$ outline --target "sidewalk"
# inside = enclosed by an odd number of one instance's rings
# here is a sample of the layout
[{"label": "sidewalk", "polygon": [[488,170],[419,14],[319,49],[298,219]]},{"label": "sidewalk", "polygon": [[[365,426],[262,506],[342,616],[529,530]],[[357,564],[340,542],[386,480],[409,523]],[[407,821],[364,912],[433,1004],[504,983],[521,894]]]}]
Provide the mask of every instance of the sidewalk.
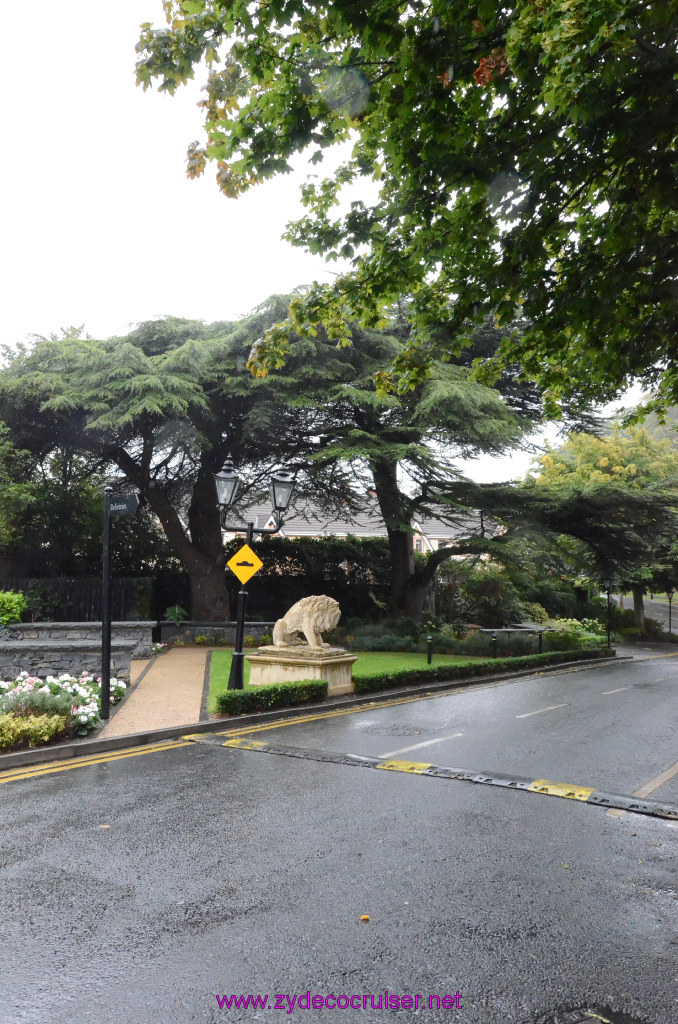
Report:
[{"label": "sidewalk", "polygon": [[133,661],[131,667],[131,683],[130,692],[119,706],[114,705],[110,719],[98,735],[102,739],[139,732],[197,723],[201,717],[208,648],[187,647],[172,649],[147,661]]}]

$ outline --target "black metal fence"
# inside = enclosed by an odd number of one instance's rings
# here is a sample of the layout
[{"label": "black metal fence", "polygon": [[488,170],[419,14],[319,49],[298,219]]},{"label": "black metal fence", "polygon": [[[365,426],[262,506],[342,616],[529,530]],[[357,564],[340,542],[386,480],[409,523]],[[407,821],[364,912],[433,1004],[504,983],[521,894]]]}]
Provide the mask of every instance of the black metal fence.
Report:
[{"label": "black metal fence", "polygon": [[[287,575],[258,575],[248,582],[248,618],[274,621],[285,613],[297,600],[310,594],[325,594],[339,601],[343,617],[376,617],[385,606],[388,597],[386,587],[376,584],[370,588],[320,576],[291,574]],[[23,619],[39,621],[101,621],[102,583],[101,578],[89,577],[83,578],[10,576],[0,579],[0,590],[16,590],[26,595],[29,605]],[[163,573],[154,578],[112,578],[111,612],[113,621],[162,620],[168,607],[179,605],[191,614],[191,590],[189,576],[179,573]],[[238,581],[229,574],[227,580],[232,609],[235,610]]]},{"label": "black metal fence", "polygon": [[[100,621],[102,612],[102,582],[100,578],[76,578],[54,577],[47,578],[9,577],[0,581],[0,589],[20,591],[26,596],[29,606],[23,618],[46,621],[67,622]],[[113,578],[112,582],[111,611],[113,621],[149,620],[156,617],[153,613],[153,603],[154,581],[149,578]]]}]

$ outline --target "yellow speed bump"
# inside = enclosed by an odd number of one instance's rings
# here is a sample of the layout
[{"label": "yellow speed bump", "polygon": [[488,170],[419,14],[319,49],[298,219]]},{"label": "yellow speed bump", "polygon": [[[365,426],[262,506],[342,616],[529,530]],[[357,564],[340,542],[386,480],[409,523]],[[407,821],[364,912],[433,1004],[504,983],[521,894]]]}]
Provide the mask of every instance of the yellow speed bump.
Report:
[{"label": "yellow speed bump", "polygon": [[417,774],[422,774],[433,766],[429,763],[424,763],[402,760],[394,760],[390,759],[383,762],[375,766],[376,768],[401,772],[405,772]]},{"label": "yellow speed bump", "polygon": [[242,749],[257,750],[267,746],[266,742],[250,740],[245,737],[238,737],[225,741],[221,745],[225,747],[232,747]]},{"label": "yellow speed bump", "polygon": [[536,779],[527,787],[530,791],[543,793],[555,796],[583,801],[587,801],[590,795],[595,791],[595,787],[586,787],[582,786],[556,782],[546,779]]}]

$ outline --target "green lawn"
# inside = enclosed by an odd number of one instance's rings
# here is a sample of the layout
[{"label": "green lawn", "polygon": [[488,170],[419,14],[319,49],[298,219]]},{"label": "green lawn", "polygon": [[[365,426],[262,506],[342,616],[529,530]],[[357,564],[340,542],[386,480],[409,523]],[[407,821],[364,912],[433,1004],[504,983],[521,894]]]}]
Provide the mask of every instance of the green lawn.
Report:
[{"label": "green lawn", "polygon": [[[426,665],[426,655],[421,653],[389,652],[358,652],[358,659],[353,668],[353,676],[371,675],[392,670],[421,667]],[[227,690],[231,661],[231,650],[225,649],[212,651],[208,708],[208,713],[216,713],[216,702],[218,694]],[[445,655],[434,655],[432,664],[437,665],[472,660],[469,656]],[[245,658],[244,666],[245,686],[248,689],[249,677],[249,664]]]}]

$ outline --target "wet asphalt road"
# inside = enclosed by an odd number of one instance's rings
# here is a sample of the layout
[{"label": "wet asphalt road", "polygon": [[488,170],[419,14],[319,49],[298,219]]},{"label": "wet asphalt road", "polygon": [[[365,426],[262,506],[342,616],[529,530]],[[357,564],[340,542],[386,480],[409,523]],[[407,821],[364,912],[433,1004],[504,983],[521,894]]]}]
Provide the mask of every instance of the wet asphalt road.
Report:
[{"label": "wet asphalt road", "polygon": [[[656,620],[662,623],[664,628],[668,633],[669,627],[669,605],[665,595],[661,595],[663,600],[654,600],[648,597],[644,597],[644,606],[645,616]],[[678,601],[675,597],[672,602],[671,613],[671,633],[678,633]],[[626,608],[633,608],[633,601],[631,597],[626,597],[624,604]]]},{"label": "wet asphalt road", "polygon": [[[466,1024],[529,1024],[572,1006],[628,1012],[644,1024],[674,1024],[678,1017],[678,823],[632,815],[619,818],[584,803],[439,779],[301,760],[199,743],[0,785],[0,1021],[4,1024],[212,1024],[223,1021],[286,1020],[365,1022],[457,1020]],[[532,775],[631,793],[676,763],[678,658],[659,658],[585,671],[563,672],[258,733],[271,742],[360,753],[392,753],[425,741],[429,745],[397,755],[408,759]],[[219,1009],[215,994],[274,994],[377,995],[384,992],[422,994],[419,1009]],[[428,997],[459,991],[461,1008],[428,1010]],[[676,801],[675,775],[650,796]]]}]

